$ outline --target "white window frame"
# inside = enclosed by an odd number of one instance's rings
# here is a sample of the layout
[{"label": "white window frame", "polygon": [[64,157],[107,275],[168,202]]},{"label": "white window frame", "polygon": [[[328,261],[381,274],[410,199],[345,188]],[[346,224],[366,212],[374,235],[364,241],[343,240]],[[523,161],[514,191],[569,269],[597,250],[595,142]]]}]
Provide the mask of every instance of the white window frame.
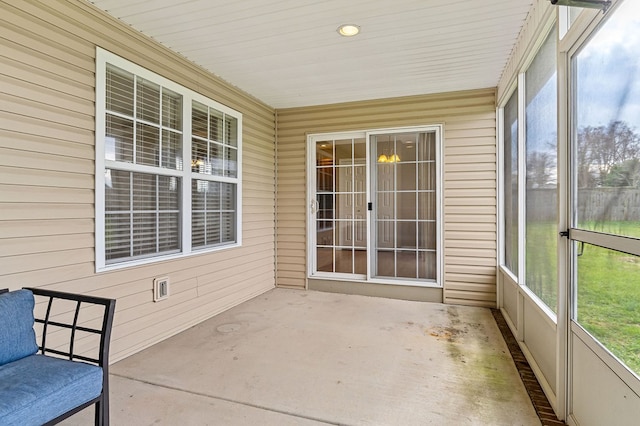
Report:
[{"label": "white window frame", "polygon": [[[95,168],[95,237],[96,272],[100,272],[125,268],[233,248],[242,246],[242,114],[230,108],[112,53],[97,46],[96,51],[96,97]],[[162,86],[182,96],[183,120],[182,145],[183,170],[174,170],[113,161],[105,159],[106,105],[106,69],[108,63],[137,76]],[[105,233],[105,170],[112,168],[129,171],[179,177],[181,181],[180,220],[181,238],[181,250],[177,253],[165,254],[161,253],[140,259],[126,260],[116,263],[107,264],[105,257],[106,238]],[[193,173],[191,169],[191,153],[192,143],[191,115],[193,100],[208,106],[237,119],[237,177],[218,176]],[[192,226],[191,221],[192,201],[191,190],[192,180],[204,180],[236,184],[235,208],[236,216],[234,233],[236,237],[234,242],[208,247],[193,249],[191,244]]]}]

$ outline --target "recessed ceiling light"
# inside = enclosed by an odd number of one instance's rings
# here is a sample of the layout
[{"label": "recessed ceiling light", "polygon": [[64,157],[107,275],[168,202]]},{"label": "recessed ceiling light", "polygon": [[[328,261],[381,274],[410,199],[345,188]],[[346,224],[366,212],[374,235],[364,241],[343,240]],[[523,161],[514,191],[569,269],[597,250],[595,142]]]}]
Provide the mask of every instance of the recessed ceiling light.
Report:
[{"label": "recessed ceiling light", "polygon": [[337,30],[339,34],[345,37],[351,37],[356,35],[360,32],[360,28],[358,25],[352,24],[345,24],[340,26]]}]

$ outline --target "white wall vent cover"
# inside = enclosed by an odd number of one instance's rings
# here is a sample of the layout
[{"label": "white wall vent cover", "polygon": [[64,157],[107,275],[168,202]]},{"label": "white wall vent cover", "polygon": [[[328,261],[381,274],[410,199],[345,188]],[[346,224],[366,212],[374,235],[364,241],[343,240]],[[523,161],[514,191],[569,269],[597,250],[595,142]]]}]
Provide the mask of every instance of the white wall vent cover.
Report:
[{"label": "white wall vent cover", "polygon": [[169,292],[169,277],[165,277],[161,278],[154,278],[154,303],[168,298],[170,293]]}]

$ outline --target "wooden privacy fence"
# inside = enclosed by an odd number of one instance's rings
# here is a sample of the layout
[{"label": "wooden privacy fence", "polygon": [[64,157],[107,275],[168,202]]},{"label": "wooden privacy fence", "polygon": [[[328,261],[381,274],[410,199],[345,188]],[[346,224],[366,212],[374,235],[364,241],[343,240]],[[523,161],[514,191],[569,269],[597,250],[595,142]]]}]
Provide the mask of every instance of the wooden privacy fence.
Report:
[{"label": "wooden privacy fence", "polygon": [[[640,221],[640,188],[611,187],[579,189],[578,204],[581,221]],[[546,188],[532,189],[528,188],[527,193],[527,208],[528,216],[535,221],[555,221],[557,212],[557,190],[553,188]]]}]

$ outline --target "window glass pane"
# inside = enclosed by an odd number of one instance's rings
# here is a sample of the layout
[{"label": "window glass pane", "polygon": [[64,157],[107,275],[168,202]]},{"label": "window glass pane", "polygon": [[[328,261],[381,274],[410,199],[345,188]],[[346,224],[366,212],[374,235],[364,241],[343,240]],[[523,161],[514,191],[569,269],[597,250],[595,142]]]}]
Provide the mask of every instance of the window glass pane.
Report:
[{"label": "window glass pane", "polygon": [[376,265],[377,267],[376,275],[382,277],[396,277],[396,252],[389,250],[378,250],[377,253]]},{"label": "window glass pane", "polygon": [[232,177],[237,177],[237,149],[230,147],[224,147],[225,158],[224,161],[225,176]]},{"label": "window glass pane", "polygon": [[545,304],[555,312],[557,308],[557,157],[557,84],[556,61],[556,32],[552,30],[525,75],[526,119],[526,210],[525,241],[526,275],[524,282]]},{"label": "window glass pane", "polygon": [[137,86],[136,107],[137,111],[136,118],[144,120],[156,124],[160,124],[160,86],[147,80],[137,77]]},{"label": "window glass pane", "polygon": [[201,138],[208,138],[208,107],[198,102],[194,101],[192,107],[192,134]]},{"label": "window glass pane", "polygon": [[348,140],[337,140],[334,142],[335,150],[335,155],[338,166],[344,166],[353,164],[353,157],[352,140],[350,139]]},{"label": "window glass pane", "polygon": [[105,228],[106,232],[105,247],[105,258],[107,262],[117,259],[126,258],[131,255],[131,215],[128,213],[121,214],[117,213],[105,213]]},{"label": "window glass pane", "polygon": [[161,165],[162,167],[176,170],[183,170],[182,147],[182,135],[178,133],[167,130],[162,130],[162,142]]},{"label": "window glass pane", "polygon": [[333,248],[329,247],[316,247],[316,257],[317,271],[322,272],[333,272],[334,268],[333,252]]},{"label": "window glass pane", "polygon": [[236,240],[235,229],[235,212],[222,212],[221,215],[221,229],[222,227],[221,238],[222,242],[225,243],[233,242]]},{"label": "window glass pane", "polygon": [[402,162],[415,162],[417,158],[416,140],[421,134],[412,133],[405,135],[397,135],[397,154],[399,158]]},{"label": "window glass pane", "polygon": [[156,210],[157,206],[157,198],[156,200],[157,191],[156,184],[157,176],[148,174],[138,173],[133,173],[132,182],[133,190],[134,194],[133,199],[133,211],[143,211]]},{"label": "window glass pane", "polygon": [[417,207],[417,202],[416,200],[417,196],[417,192],[399,192],[395,195],[397,196],[398,209],[397,213],[398,219],[404,219],[411,220],[416,219]]},{"label": "window glass pane", "polygon": [[353,200],[354,196],[350,193],[345,194],[340,194],[336,195],[336,208],[337,212],[336,217],[339,219],[349,219],[353,218],[353,209],[354,205]]},{"label": "window glass pane", "polygon": [[205,233],[205,213],[202,211],[196,211],[194,205],[194,209],[192,212],[192,223],[191,227],[192,233],[191,237],[192,247],[201,247],[206,244]]},{"label": "window glass pane", "polygon": [[436,161],[436,137],[435,132],[429,132],[427,133],[421,133],[419,139],[420,143],[419,143],[417,148],[418,154],[418,161]]},{"label": "window glass pane", "polygon": [[238,144],[238,120],[235,118],[225,114],[225,123],[226,127],[225,140],[225,144],[236,147]]},{"label": "window glass pane", "polygon": [[637,374],[640,375],[640,294],[639,276],[640,272],[640,258],[635,256],[586,244],[578,249],[580,254],[577,258],[577,296],[578,300],[577,319],[580,324]]},{"label": "window glass pane", "polygon": [[574,59],[574,73],[577,80],[575,97],[576,107],[576,125],[574,136],[578,142],[576,155],[578,192],[577,226],[584,229],[627,236],[640,237],[640,67],[638,61],[640,52],[640,2],[628,0],[623,2],[610,18]]},{"label": "window glass pane", "polygon": [[206,237],[207,245],[215,245],[221,243],[223,240],[221,230],[225,227],[221,222],[222,213],[218,212],[207,212],[206,217]]},{"label": "window glass pane", "polygon": [[417,188],[416,181],[416,163],[400,163],[394,165],[396,169],[396,190],[414,190]]},{"label": "window glass pane", "polygon": [[417,263],[418,259],[417,257],[418,251],[401,250],[396,253],[396,276],[400,278],[417,278]]},{"label": "window glass pane", "polygon": [[174,177],[107,169],[105,176],[105,238],[106,260],[110,263],[146,255],[180,250],[180,178]]},{"label": "window glass pane", "polygon": [[128,172],[116,170],[106,170],[105,175],[105,208],[107,212],[127,211],[131,211],[131,195],[130,178],[131,174]]},{"label": "window glass pane", "polygon": [[212,211],[216,211],[221,209],[221,205],[220,201],[221,195],[220,187],[225,184],[217,182],[209,182],[203,181],[209,185],[206,192],[206,206],[207,210]]},{"label": "window glass pane", "polygon": [[221,143],[223,143],[223,124],[224,118],[222,113],[213,109],[210,109],[209,124],[209,130],[210,134],[209,138],[214,141]]},{"label": "window glass pane", "polygon": [[164,176],[158,176],[158,202],[159,210],[164,211],[168,211],[172,210],[178,212],[180,208],[180,199],[178,196],[179,192],[178,187],[180,179],[176,177]]},{"label": "window glass pane", "polygon": [[503,172],[504,180],[504,245],[504,262],[506,267],[517,276],[518,272],[518,121],[517,116],[518,112],[517,89],[504,107],[504,121],[503,125],[504,143],[503,149],[504,155],[504,168]]},{"label": "window glass pane", "polygon": [[418,220],[436,220],[436,195],[434,190],[429,192],[420,192],[417,194],[418,198]]},{"label": "window glass pane", "polygon": [[220,198],[221,210],[235,210],[235,205],[236,187],[234,184],[222,183],[220,184],[221,190]]},{"label": "window glass pane", "polygon": [[334,243],[333,235],[334,223],[333,221],[322,220],[318,220],[316,228],[317,228],[317,233],[316,240],[319,245],[333,245]]},{"label": "window glass pane", "polygon": [[333,141],[322,141],[316,143],[316,166],[331,166],[334,164],[333,147]]},{"label": "window glass pane", "polygon": [[170,90],[163,88],[162,91],[162,126],[177,130],[182,130],[182,96]]},{"label": "window glass pane", "polygon": [[436,222],[418,222],[418,235],[419,241],[418,248],[421,249],[436,250]]},{"label": "window glass pane", "polygon": [[436,280],[437,276],[437,255],[435,251],[419,251],[418,254],[418,279],[425,279]]},{"label": "window glass pane", "polygon": [[209,156],[208,163],[210,166],[210,174],[220,176],[223,174],[223,146],[216,143],[210,142],[209,147]]},{"label": "window glass pane", "polygon": [[106,119],[105,152],[105,160],[120,161],[129,163],[133,163],[133,151],[134,147],[133,138],[133,121],[128,119],[118,117],[107,114]]},{"label": "window glass pane", "polygon": [[132,241],[133,241],[132,252],[132,256],[141,256],[156,253],[157,237],[157,218],[155,213],[135,213],[131,216],[133,217],[132,232],[133,230]]},{"label": "window glass pane", "polygon": [[106,107],[107,111],[120,113],[130,117],[133,117],[134,93],[134,75],[111,65],[107,63],[106,72]]},{"label": "window glass pane", "polygon": [[180,226],[179,213],[175,212],[176,213],[159,213],[158,218],[159,221],[158,226],[158,252],[173,251],[179,249],[180,245]]},{"label": "window glass pane", "polygon": [[409,222],[397,222],[397,234],[396,238],[397,242],[396,247],[403,248],[417,248],[416,235],[417,230],[417,226],[416,222],[413,221]]},{"label": "window glass pane", "polygon": [[376,144],[377,162],[379,164],[392,163],[393,156],[395,153],[395,139],[393,135],[377,135],[372,137],[372,141]]},{"label": "window glass pane", "polygon": [[236,241],[236,185],[232,184],[200,180],[192,180],[192,246],[197,248]]},{"label": "window glass pane", "polygon": [[436,165],[434,161],[429,161],[427,162],[420,162],[417,164],[418,176],[418,182],[417,182],[419,190],[435,190],[436,186]]},{"label": "window glass pane", "polygon": [[137,124],[136,149],[136,164],[140,164],[152,166],[159,166],[160,128],[140,123]]},{"label": "window glass pane", "polygon": [[210,169],[208,172],[206,165],[210,163],[208,163],[208,146],[207,142],[199,139],[193,138],[192,141],[192,161],[191,159],[192,172],[199,173],[210,174]]}]

